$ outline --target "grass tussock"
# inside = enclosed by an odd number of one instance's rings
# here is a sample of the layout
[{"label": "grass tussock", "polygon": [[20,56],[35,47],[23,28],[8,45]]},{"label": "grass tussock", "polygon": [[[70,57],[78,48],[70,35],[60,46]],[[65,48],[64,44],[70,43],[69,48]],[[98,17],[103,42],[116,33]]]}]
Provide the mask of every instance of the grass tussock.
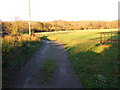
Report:
[{"label": "grass tussock", "polygon": [[69,54],[69,56],[71,60],[73,67],[80,81],[83,85],[84,87],[91,88],[117,88],[119,87],[119,83],[118,79],[120,76],[119,77],[118,67],[119,63],[118,56],[119,56],[118,49],[118,45],[113,45],[112,43],[101,45],[99,44],[100,40],[100,32],[105,32],[110,30],[101,30],[95,31],[91,30],[89,31],[71,31],[67,32],[47,33],[49,34],[48,39],[53,40],[55,40],[61,43],[66,44],[66,46],[65,47]]},{"label": "grass tussock", "polygon": [[42,84],[46,84],[50,82],[52,78],[52,73],[55,71],[56,67],[56,62],[53,60],[50,60],[46,61],[43,65],[41,69],[42,70],[44,74],[43,77]]},{"label": "grass tussock", "polygon": [[33,55],[39,47],[40,45],[40,39],[36,37],[30,37],[26,35],[24,36],[6,36],[2,38],[2,59],[3,75],[3,87],[6,86],[8,82],[9,82],[11,78],[17,70],[21,68],[19,67],[22,66],[25,62],[27,59],[31,58],[31,55]]}]

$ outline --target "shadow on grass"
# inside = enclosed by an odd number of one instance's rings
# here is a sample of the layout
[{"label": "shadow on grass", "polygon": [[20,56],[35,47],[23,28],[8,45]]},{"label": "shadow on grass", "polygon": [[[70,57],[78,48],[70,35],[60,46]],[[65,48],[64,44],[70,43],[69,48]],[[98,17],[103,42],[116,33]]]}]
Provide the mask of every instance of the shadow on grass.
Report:
[{"label": "shadow on grass", "polygon": [[43,36],[39,38],[42,40],[49,40],[49,41],[51,40],[47,38],[49,37],[46,35]]},{"label": "shadow on grass", "polygon": [[[6,85],[10,83],[8,82],[10,82],[12,78],[16,71],[17,72],[21,67],[22,66],[26,64],[24,63],[28,62],[26,61],[30,59],[40,46],[41,44],[41,42],[39,41],[22,41],[21,46],[19,46],[19,44],[16,45],[12,47],[9,51],[10,52],[2,52],[2,77],[3,81],[2,82],[3,88],[8,86]],[[7,45],[6,43],[5,45]]]},{"label": "shadow on grass", "polygon": [[[118,80],[119,76],[118,67],[119,62],[118,59],[118,46],[112,46],[99,53],[93,52],[92,50],[84,51],[80,51],[74,52],[77,46],[77,45],[73,47],[68,47],[66,48],[69,53],[69,57],[70,57],[72,64],[73,62],[73,67],[79,78],[81,83],[83,84],[83,86],[90,88],[117,88],[119,87]],[[102,81],[96,76],[101,75],[105,77],[105,82]],[[98,43],[97,45],[96,43],[95,47],[97,46],[99,47]]]}]

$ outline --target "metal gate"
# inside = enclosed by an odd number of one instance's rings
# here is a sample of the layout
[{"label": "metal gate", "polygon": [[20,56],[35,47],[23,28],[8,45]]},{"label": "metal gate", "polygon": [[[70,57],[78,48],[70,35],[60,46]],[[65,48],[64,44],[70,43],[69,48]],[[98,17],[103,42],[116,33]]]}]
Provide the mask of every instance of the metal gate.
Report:
[{"label": "metal gate", "polygon": [[100,35],[100,44],[108,43],[112,43],[117,44],[119,41],[120,43],[120,41],[119,37],[120,33],[119,31],[113,31],[115,32],[112,31],[110,32],[101,32]]}]

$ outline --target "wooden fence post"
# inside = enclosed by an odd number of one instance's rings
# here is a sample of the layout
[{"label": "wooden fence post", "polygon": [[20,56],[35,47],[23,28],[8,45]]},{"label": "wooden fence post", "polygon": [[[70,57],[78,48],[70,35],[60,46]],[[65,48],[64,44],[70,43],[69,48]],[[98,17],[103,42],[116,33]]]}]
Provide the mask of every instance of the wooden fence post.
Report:
[{"label": "wooden fence post", "polygon": [[100,32],[100,44],[102,44],[102,34]]}]

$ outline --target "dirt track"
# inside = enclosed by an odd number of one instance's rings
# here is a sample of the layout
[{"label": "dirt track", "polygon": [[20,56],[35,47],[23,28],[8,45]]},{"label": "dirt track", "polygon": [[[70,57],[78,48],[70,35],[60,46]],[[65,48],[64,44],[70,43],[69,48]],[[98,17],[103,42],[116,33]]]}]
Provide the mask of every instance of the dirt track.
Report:
[{"label": "dirt track", "polygon": [[[78,78],[77,78],[75,73],[72,68],[71,63],[68,58],[68,57],[67,53],[64,48],[63,45],[60,44],[56,42],[52,41],[42,40],[43,44],[42,45],[37,52],[25,66],[24,66],[20,72],[18,72],[14,78],[14,81],[11,83],[10,88],[82,88],[82,87],[78,81]],[[57,66],[56,70],[53,74],[52,81],[46,85],[43,85],[39,82],[41,82],[43,73],[40,70],[41,65],[47,60],[51,60],[49,59],[55,60],[57,64]]]}]

